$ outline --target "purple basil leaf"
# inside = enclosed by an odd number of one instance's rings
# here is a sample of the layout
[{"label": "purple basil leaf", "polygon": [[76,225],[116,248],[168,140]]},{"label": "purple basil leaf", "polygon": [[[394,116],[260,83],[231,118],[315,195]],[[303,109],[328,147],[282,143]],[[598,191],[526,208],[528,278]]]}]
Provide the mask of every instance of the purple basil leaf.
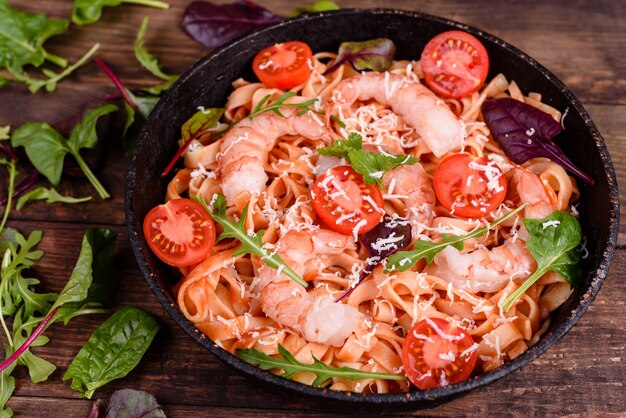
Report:
[{"label": "purple basil leaf", "polygon": [[324,76],[334,71],[341,65],[346,62],[350,62],[357,71],[370,70],[381,72],[387,70],[391,65],[396,49],[395,44],[390,39],[384,38],[379,38],[361,42],[344,42],[340,45],[337,57],[333,65],[324,72]]},{"label": "purple basil leaf", "polygon": [[147,392],[138,390],[126,389],[122,389],[114,392],[109,400],[104,417],[109,418],[142,418],[165,417],[164,413],[154,396]]},{"label": "purple basil leaf", "polygon": [[190,3],[183,14],[182,25],[187,34],[193,39],[210,48],[215,48],[248,32],[258,28],[282,21],[282,18],[249,0],[245,0],[230,4],[216,5],[206,1],[195,1]]},{"label": "purple basil leaf", "polygon": [[360,275],[357,284],[346,291],[336,302],[339,302],[348,296],[374,269],[378,265],[392,254],[405,248],[411,243],[411,227],[408,221],[402,218],[395,218],[385,215],[382,221],[373,229],[361,235],[360,236],[360,242],[364,245],[368,255],[366,262],[366,266]]},{"label": "purple basil leaf", "polygon": [[589,184],[593,186],[594,180],[575,166],[552,140],[554,136],[561,132],[562,128],[550,115],[534,107],[517,100],[509,98],[501,98],[497,99],[488,99],[482,106],[483,117],[493,136],[509,158],[517,164],[522,164],[532,158],[539,157],[547,157],[569,170]]}]

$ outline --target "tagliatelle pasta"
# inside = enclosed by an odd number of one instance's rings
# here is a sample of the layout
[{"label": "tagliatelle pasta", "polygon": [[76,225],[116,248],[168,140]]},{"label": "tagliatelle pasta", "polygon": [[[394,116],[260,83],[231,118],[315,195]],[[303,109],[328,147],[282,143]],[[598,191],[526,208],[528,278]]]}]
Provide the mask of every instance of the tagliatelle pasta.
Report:
[{"label": "tagliatelle pasta", "polygon": [[[243,192],[228,201],[227,215],[237,220],[247,206],[245,229],[251,234],[265,229],[262,243],[294,262],[301,253],[314,253],[302,263],[293,262],[309,285],[304,296],[321,305],[328,294],[334,301],[353,286],[353,292],[340,303],[352,307],[358,314],[358,323],[340,345],[308,340],[305,325],[287,326],[264,312],[269,287],[281,284],[266,278],[280,273],[267,267],[261,258],[248,254],[234,256],[239,242],[232,240],[219,241],[208,256],[195,266],[180,268],[183,276],[174,289],[181,312],[216,344],[234,354],[238,348],[253,348],[269,355],[276,355],[281,344],[301,362],[313,362],[313,357],[335,367],[346,366],[366,371],[403,374],[402,349],[406,333],[423,318],[441,318],[467,331],[476,343],[472,347],[482,371],[490,371],[517,357],[538,341],[549,325],[551,313],[572,293],[569,284],[553,271],[531,286],[507,313],[497,305],[517,288],[530,271],[516,271],[504,262],[485,269],[503,269],[508,281],[489,286],[454,278],[454,263],[469,254],[493,254],[497,246],[518,257],[531,257],[529,253],[516,253],[511,248],[526,240],[522,219],[531,216],[536,204],[550,205],[554,210],[568,210],[579,194],[576,183],[559,164],[542,158],[532,159],[522,166],[513,163],[494,140],[481,115],[481,104],[488,98],[509,96],[540,108],[559,120],[560,112],[540,102],[539,93],[523,94],[520,87],[501,73],[471,95],[456,99],[438,98],[462,124],[465,133],[461,145],[435,157],[424,137],[389,105],[370,98],[356,98],[350,106],[336,106],[338,88],[362,76],[347,62],[328,75],[322,75],[336,55],[325,52],[315,54],[310,63],[312,71],[305,83],[291,90],[296,94],[287,103],[318,99],[312,107],[321,114],[308,112],[311,119],[338,139],[347,139],[350,133],[359,133],[369,150],[419,157],[429,189],[436,170],[448,156],[462,152],[491,161],[504,173],[508,187],[506,198],[495,211],[477,219],[462,218],[437,202],[423,209],[408,197],[406,182],[412,179],[391,175],[382,179],[383,210],[387,216],[409,220],[413,240],[441,241],[442,234],[461,235],[481,227],[518,207],[523,173],[532,173],[541,189],[525,191],[537,194],[537,202],[482,237],[464,241],[464,250],[447,249],[428,264],[422,260],[406,271],[384,272],[384,265],[377,265],[366,280],[354,287],[369,258],[364,248],[349,235],[334,247],[332,241],[323,244],[337,249],[330,254],[315,254],[319,232],[328,229],[313,207],[312,185],[325,170],[327,161],[315,150],[329,144],[328,139],[298,134],[281,135],[268,149],[263,167],[267,180],[261,193]],[[184,168],[177,172],[167,188],[166,200],[196,195],[211,205],[217,193],[225,193],[223,158],[246,159],[248,154],[230,155],[246,138],[235,139],[229,148],[224,146],[225,137],[211,135],[227,125],[221,125],[194,138],[184,156]],[[244,120],[269,94],[268,106],[285,91],[239,79],[233,82],[233,90],[225,107],[223,124]],[[333,378],[328,385],[329,389],[371,393],[407,391],[410,384],[379,379],[352,380]],[[401,81],[394,92],[424,84],[420,61],[394,61],[385,77]],[[302,372],[292,379],[310,385],[316,376]],[[475,258],[474,263],[485,263],[489,260]],[[242,172],[241,183],[251,174]],[[315,315],[314,307],[307,314]]]}]

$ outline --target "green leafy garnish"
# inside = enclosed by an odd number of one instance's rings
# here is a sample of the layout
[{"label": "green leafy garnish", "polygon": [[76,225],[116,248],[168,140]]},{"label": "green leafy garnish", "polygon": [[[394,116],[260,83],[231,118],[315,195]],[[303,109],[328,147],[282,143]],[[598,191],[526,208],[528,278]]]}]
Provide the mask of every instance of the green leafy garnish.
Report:
[{"label": "green leafy garnish", "polygon": [[484,227],[475,230],[466,234],[457,236],[442,235],[443,241],[437,242],[419,240],[414,243],[414,250],[404,251],[400,251],[390,256],[385,268],[386,273],[394,271],[404,271],[408,269],[418,261],[423,258],[430,264],[434,257],[446,247],[450,245],[459,250],[463,249],[463,244],[465,240],[473,238],[478,238],[487,234],[489,230],[500,224],[513,216],[526,207],[528,203],[524,203],[519,207]]},{"label": "green leafy garnish", "polygon": [[298,16],[302,14],[309,13],[317,13],[325,11],[338,10],[341,8],[337,4],[332,1],[328,0],[320,0],[310,5],[298,8],[292,11],[290,15],[292,17]]},{"label": "green leafy garnish", "polygon": [[384,373],[380,373],[368,372],[348,367],[332,367],[324,363],[313,356],[314,363],[310,364],[301,363],[283,346],[279,344],[278,347],[279,352],[283,359],[275,358],[255,349],[236,349],[237,356],[251,364],[258,365],[262,370],[282,369],[280,376],[287,378],[292,378],[296,373],[307,372],[313,373],[318,377],[312,382],[312,386],[320,387],[333,377],[337,377],[355,380],[372,378],[402,381],[406,380],[406,376]]},{"label": "green leafy garnish", "polygon": [[349,160],[354,170],[362,175],[365,183],[370,184],[377,184],[382,190],[382,179],[384,174],[402,165],[412,165],[418,162],[418,158],[406,155],[395,155],[387,153],[364,152],[363,148],[361,135],[357,133],[350,133],[347,140],[336,140],[329,146],[316,149],[320,154]]},{"label": "green leafy garnish", "polygon": [[13,147],[23,146],[29,159],[38,171],[46,177],[54,185],[58,185],[61,175],[66,154],[72,155],[87,178],[103,200],[110,196],[104,187],[96,177],[80,154],[80,149],[85,148],[92,149],[96,147],[98,140],[96,130],[96,123],[100,117],[118,110],[117,106],[109,104],[98,107],[89,112],[73,129],[68,140],[46,123],[35,122],[24,124],[15,130],[11,140]]},{"label": "green leafy garnish", "polygon": [[370,40],[358,42],[344,42],[340,44],[337,56],[332,66],[328,67],[324,73],[326,75],[334,71],[341,65],[346,62],[350,62],[356,70],[360,71],[369,70],[381,72],[385,71],[391,66],[396,50],[394,42],[386,38],[379,38]]},{"label": "green leafy garnish", "polygon": [[511,308],[522,294],[548,271],[555,271],[572,286],[576,283],[580,276],[580,256],[576,250],[581,241],[582,235],[580,224],[576,218],[567,212],[556,211],[544,219],[525,219],[524,224],[531,238],[526,241],[526,246],[537,262],[537,270],[514,292],[498,305],[506,312]]},{"label": "green leafy garnish", "polygon": [[101,18],[103,6],[117,6],[123,3],[128,3],[163,9],[167,9],[171,6],[166,2],[155,0],[74,0],[74,3],[72,13],[72,22],[78,25],[86,25],[95,23]]},{"label": "green leafy garnish", "polygon": [[134,48],[136,58],[141,64],[146,69],[155,76],[165,81],[166,82],[144,89],[144,90],[154,95],[160,95],[163,91],[168,89],[178,78],[178,75],[170,75],[163,72],[159,63],[156,57],[147,51],[144,45],[144,40],[148,27],[149,19],[146,15],[143,20],[135,41]]},{"label": "green leafy garnish", "polygon": [[82,198],[76,198],[74,197],[61,195],[56,189],[52,188],[39,187],[27,193],[20,197],[16,205],[16,210],[20,210],[27,202],[38,200],[44,200],[48,203],[63,203],[72,204],[85,202],[91,200],[90,196]]},{"label": "green leafy garnish", "polygon": [[[285,117],[280,111],[281,108],[287,107],[291,107],[299,109],[298,116],[300,116],[310,111],[316,113],[321,113],[313,108],[311,108],[318,99],[316,98],[310,99],[300,103],[283,103],[290,98],[296,96],[296,93],[289,91],[279,96],[272,104],[264,107],[271,97],[271,94],[264,96],[248,116],[248,119],[251,120],[260,114],[271,111],[281,117]],[[230,125],[228,129],[230,129],[238,124],[239,120]]]},{"label": "green leafy garnish", "polygon": [[248,234],[245,230],[244,224],[248,209],[247,205],[243,210],[240,219],[236,222],[230,220],[226,214],[226,198],[222,195],[218,193],[214,203],[214,210],[211,210],[201,197],[195,196],[193,198],[205,207],[215,221],[221,225],[224,230],[217,239],[216,242],[228,238],[235,238],[242,244],[232,255],[236,256],[249,253],[260,257],[268,266],[281,272],[302,286],[307,287],[308,283],[287,265],[277,253],[268,251],[261,241],[265,230],[261,230],[255,233]]},{"label": "green leafy garnish", "polygon": [[72,379],[71,388],[80,392],[82,397],[91,398],[96,390],[111,381],[126,376],[139,362],[149,347],[160,327],[155,317],[139,309],[132,307],[125,307],[119,310],[103,323],[91,336],[75,357],[64,375],[63,380]]}]

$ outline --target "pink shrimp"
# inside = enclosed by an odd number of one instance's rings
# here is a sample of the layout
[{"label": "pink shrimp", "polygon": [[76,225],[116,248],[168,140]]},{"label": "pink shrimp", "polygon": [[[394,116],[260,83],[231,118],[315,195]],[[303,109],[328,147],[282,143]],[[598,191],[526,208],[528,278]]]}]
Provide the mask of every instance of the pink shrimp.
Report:
[{"label": "pink shrimp", "polygon": [[268,160],[268,154],[274,146],[278,138],[285,135],[299,135],[312,139],[322,139],[329,144],[331,140],[330,132],[321,120],[315,115],[308,113],[298,116],[298,109],[285,108],[280,111],[285,117],[269,112],[255,116],[252,120],[246,119],[241,120],[233,129],[226,133],[221,143],[218,162],[222,177],[222,189],[228,204],[232,204],[238,195],[245,191],[258,194],[264,191],[268,178],[263,166]]},{"label": "pink shrimp", "polygon": [[[334,298],[330,295],[315,297],[309,294],[307,290],[276,270],[264,267],[259,270],[259,280],[256,286],[261,307],[265,314],[279,324],[295,331],[309,341],[339,346],[357,329],[362,315],[352,306],[334,302]],[[355,244],[351,237],[328,230],[322,229],[315,231],[290,231],[278,240],[278,252],[283,260],[299,274],[305,275],[316,271],[326,256],[338,255],[349,249],[354,250]]]},{"label": "pink shrimp", "polygon": [[529,202],[529,204],[524,210],[524,218],[539,219],[549,216],[556,208],[556,197],[551,198],[541,180],[536,174],[521,167],[517,167],[513,169],[513,175],[510,181],[510,188],[515,196],[512,198],[519,197],[519,202]]},{"label": "pink shrimp", "polygon": [[462,146],[466,133],[464,124],[438,97],[427,88],[418,82],[398,74],[370,72],[343,80],[334,91],[327,113],[327,118],[347,110],[357,100],[365,101],[371,99],[388,106],[408,124],[414,128],[428,148],[437,157]]}]

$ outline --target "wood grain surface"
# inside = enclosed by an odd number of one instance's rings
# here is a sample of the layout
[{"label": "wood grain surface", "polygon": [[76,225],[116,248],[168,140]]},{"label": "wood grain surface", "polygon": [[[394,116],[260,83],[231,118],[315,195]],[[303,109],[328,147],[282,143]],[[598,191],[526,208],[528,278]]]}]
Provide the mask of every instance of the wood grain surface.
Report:
[{"label": "wood grain surface", "polygon": [[[59,291],[73,269],[85,228],[104,225],[118,232],[117,258],[123,277],[111,308],[131,304],[157,315],[165,327],[138,367],[124,379],[112,382],[95,393],[100,399],[121,388],[144,389],[154,394],[170,417],[232,416],[236,415],[273,417],[294,416],[318,417],[340,414],[285,393],[267,391],[218,361],[198,346],[167,316],[146,286],[130,250],[123,214],[123,189],[127,162],[119,144],[111,144],[107,158],[98,175],[113,197],[106,201],[96,200],[80,206],[47,205],[37,202],[10,216],[9,225],[25,233],[38,228],[45,232],[40,247],[46,254],[35,270],[44,290]],[[337,0],[341,7],[390,7],[414,10],[457,20],[503,38],[539,61],[566,83],[590,113],[608,143],[620,184],[626,179],[626,2],[609,0],[507,1],[427,1]],[[402,413],[408,415],[457,416],[554,416],[567,415],[626,416],[626,322],[624,318],[626,291],[626,218],[622,215],[619,244],[608,278],[594,303],[570,333],[532,364],[485,388],[436,408]],[[151,18],[146,44],[170,73],[180,73],[207,53],[206,49],[188,38],[178,24],[188,0],[169,0],[173,8],[163,11],[130,5],[106,8],[101,22],[87,27],[71,26],[69,32],[46,43],[54,53],[75,60],[97,41],[103,45],[98,55],[107,61],[131,89],[157,83],[134,59],[133,42],[143,15]],[[17,389],[9,404],[18,417],[87,416],[92,402],[80,398],[61,377],[71,360],[104,316],[75,319],[68,327],[58,324],[49,329],[50,343],[36,352],[59,367],[46,383],[32,384],[22,367],[17,373]],[[31,94],[20,84],[0,88],[0,125],[18,126],[28,121],[62,122],[115,90],[106,77],[92,62],[59,85],[57,92]],[[9,0],[12,5],[31,12],[43,12],[52,17],[70,17],[71,0]],[[78,197],[94,193],[84,179],[64,178],[58,190]],[[293,8],[310,3],[302,0],[258,0],[259,4],[286,16]],[[5,194],[6,172],[0,173],[0,196]]]}]

